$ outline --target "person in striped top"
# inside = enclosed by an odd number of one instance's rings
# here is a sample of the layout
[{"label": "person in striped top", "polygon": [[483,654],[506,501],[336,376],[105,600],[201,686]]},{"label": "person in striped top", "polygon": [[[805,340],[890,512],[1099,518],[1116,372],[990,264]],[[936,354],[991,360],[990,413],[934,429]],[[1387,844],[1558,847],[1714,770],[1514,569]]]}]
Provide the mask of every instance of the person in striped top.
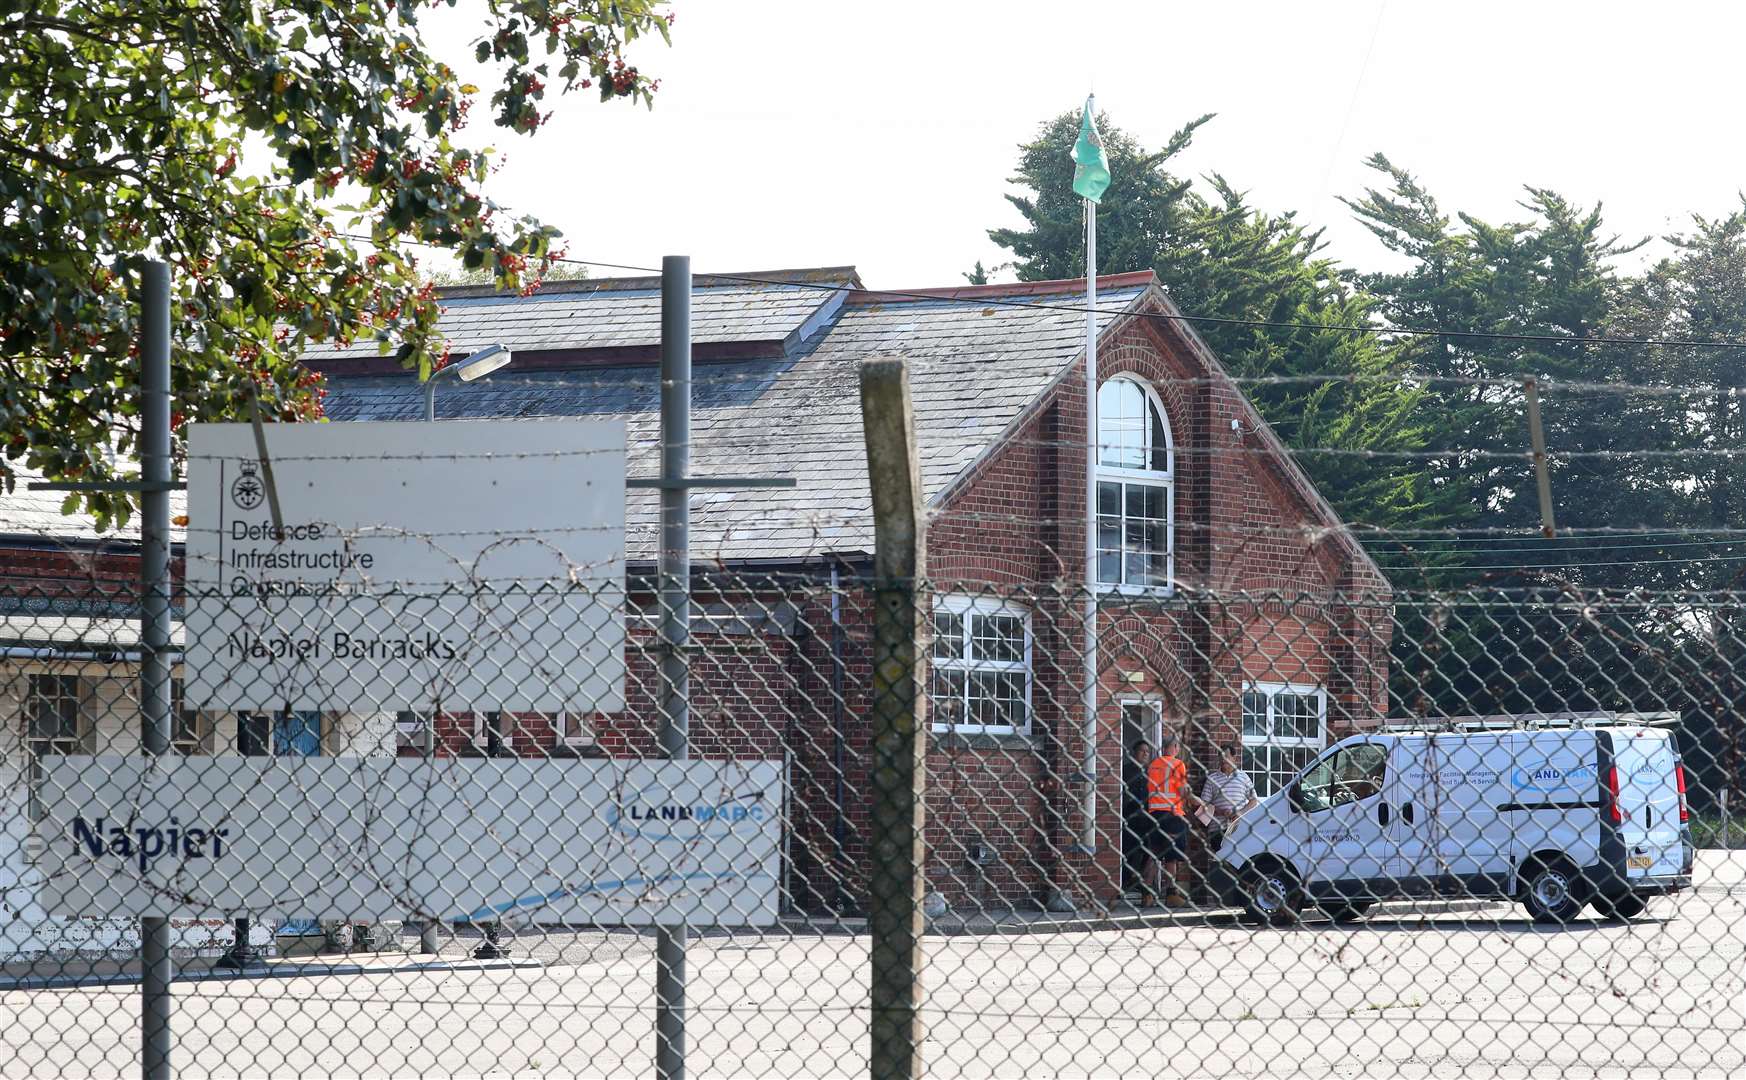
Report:
[{"label": "person in striped top", "polygon": [[1240,769],[1239,753],[1235,747],[1227,745],[1219,747],[1218,768],[1207,772],[1199,799],[1213,812],[1215,829],[1222,830],[1258,804],[1255,787],[1250,777]]}]

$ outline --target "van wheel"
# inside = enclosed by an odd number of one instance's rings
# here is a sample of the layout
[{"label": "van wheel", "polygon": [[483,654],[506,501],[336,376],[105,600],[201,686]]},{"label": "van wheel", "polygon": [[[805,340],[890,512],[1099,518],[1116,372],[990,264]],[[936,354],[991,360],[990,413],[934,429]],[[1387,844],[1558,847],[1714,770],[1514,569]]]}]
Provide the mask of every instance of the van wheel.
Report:
[{"label": "van wheel", "polygon": [[1266,864],[1246,870],[1242,880],[1245,917],[1250,921],[1264,925],[1290,925],[1296,922],[1301,905],[1301,894],[1295,877],[1287,870],[1275,864]]},{"label": "van wheel", "polygon": [[1358,921],[1374,906],[1375,901],[1355,901],[1327,908],[1326,912],[1332,921],[1336,923],[1348,923]]},{"label": "van wheel", "polygon": [[1579,876],[1568,864],[1561,861],[1550,861],[1543,863],[1532,863],[1523,867],[1520,874],[1522,903],[1535,922],[1546,924],[1554,923],[1563,924],[1574,920],[1584,904],[1577,893]]},{"label": "van wheel", "polygon": [[1601,918],[1627,920],[1635,918],[1647,910],[1648,898],[1632,893],[1625,893],[1612,896],[1597,896],[1593,902],[1594,909]]}]

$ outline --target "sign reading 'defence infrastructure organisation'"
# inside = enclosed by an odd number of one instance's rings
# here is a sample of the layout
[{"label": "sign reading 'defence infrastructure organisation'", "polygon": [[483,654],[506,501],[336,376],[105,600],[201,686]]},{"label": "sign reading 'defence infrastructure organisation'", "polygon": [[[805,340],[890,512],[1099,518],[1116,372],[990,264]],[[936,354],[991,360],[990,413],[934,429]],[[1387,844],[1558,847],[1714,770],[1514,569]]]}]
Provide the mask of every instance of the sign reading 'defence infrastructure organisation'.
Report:
[{"label": "sign reading 'defence infrastructure organisation'", "polygon": [[783,800],[780,765],[770,761],[664,761],[243,757],[44,757],[41,796],[46,813],[34,826],[42,905],[51,916],[214,917],[239,913],[286,918],[399,917],[411,912],[448,921],[517,920],[578,923],[767,925],[776,921],[778,856]]},{"label": "sign reading 'defence infrastructure organisation'", "polygon": [[518,420],[442,423],[269,424],[265,436],[284,526],[276,529],[252,428],[246,424],[193,424],[189,437],[185,701],[190,708],[370,711],[400,709],[620,710],[624,701],[624,426],[618,421]]}]

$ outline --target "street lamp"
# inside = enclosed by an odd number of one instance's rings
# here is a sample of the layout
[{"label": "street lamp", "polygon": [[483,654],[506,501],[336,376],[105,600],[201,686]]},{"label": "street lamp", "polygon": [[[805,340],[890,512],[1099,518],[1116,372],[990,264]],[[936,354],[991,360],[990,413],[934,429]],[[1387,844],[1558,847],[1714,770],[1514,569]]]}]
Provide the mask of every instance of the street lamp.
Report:
[{"label": "street lamp", "polygon": [[[472,958],[480,960],[494,960],[510,957],[511,949],[501,938],[501,920],[494,918],[483,924],[484,942],[472,950]],[[505,748],[503,736],[502,711],[491,711],[486,713],[487,737],[486,756],[492,759],[515,756]]]},{"label": "street lamp", "polygon": [[[241,973],[263,967],[264,961],[251,944],[251,920],[246,916],[234,919],[234,938],[230,949],[215,962],[213,966]],[[271,720],[267,714],[255,712],[238,712],[237,717],[237,741],[239,753],[245,757],[265,756],[270,752]]]},{"label": "street lamp", "polygon": [[[424,417],[427,422],[435,422],[435,391],[438,377],[452,371],[462,382],[471,382],[511,364],[513,357],[512,351],[505,345],[497,343],[470,354],[459,361],[433,371],[424,383]],[[439,951],[436,922],[433,917],[426,917],[420,936],[420,952],[426,955],[435,955]],[[427,759],[435,757],[435,725],[437,710],[425,716],[422,737],[422,755]]]},{"label": "street lamp", "polygon": [[500,343],[491,345],[471,354],[459,361],[433,371],[425,381],[425,421],[435,421],[435,391],[437,378],[449,372],[454,372],[462,382],[471,382],[511,364],[514,355],[508,347]]}]

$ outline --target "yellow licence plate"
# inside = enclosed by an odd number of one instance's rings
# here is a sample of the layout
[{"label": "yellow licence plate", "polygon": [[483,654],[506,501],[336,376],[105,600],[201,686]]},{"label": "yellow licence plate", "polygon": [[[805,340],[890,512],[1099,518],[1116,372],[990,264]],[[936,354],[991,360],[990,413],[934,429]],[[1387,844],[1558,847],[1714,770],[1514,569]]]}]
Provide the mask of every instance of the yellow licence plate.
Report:
[{"label": "yellow licence plate", "polygon": [[1630,855],[1627,860],[1627,865],[1629,869],[1649,869],[1653,864],[1654,860],[1653,856],[1647,855]]}]

